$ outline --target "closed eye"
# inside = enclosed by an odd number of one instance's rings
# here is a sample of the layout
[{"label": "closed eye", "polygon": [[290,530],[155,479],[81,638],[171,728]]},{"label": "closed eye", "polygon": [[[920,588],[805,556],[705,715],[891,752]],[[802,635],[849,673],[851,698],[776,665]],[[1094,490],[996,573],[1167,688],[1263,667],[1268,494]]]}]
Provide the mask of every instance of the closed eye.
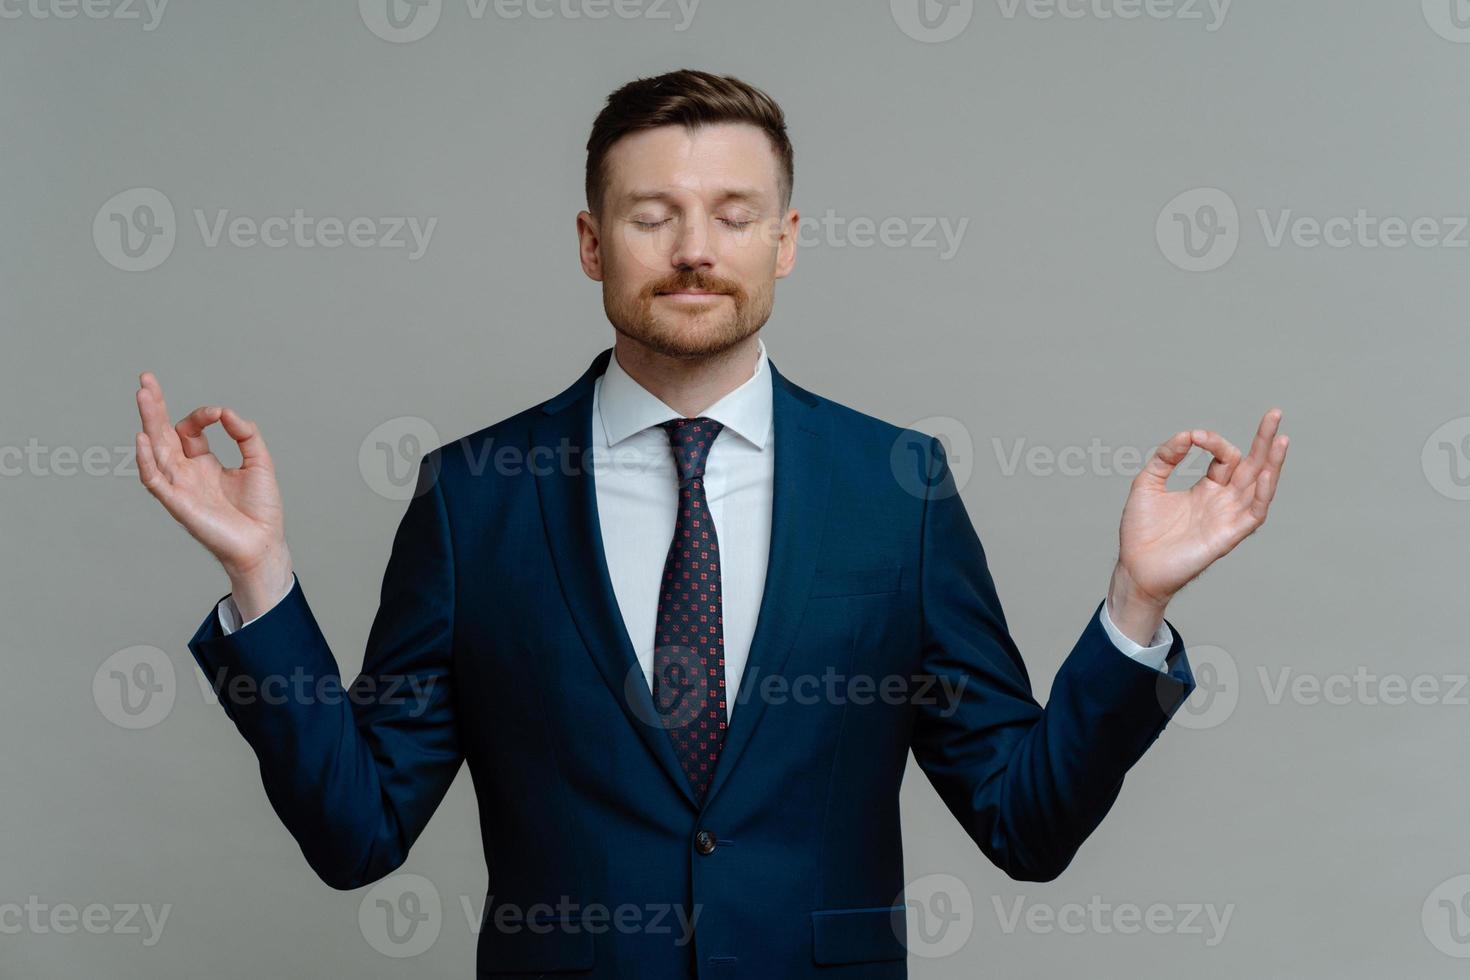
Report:
[{"label": "closed eye", "polygon": [[[741,221],[732,219],[720,218],[721,223],[735,230],[741,230],[753,224],[754,220],[745,220]],[[655,230],[671,220],[666,218],[655,222],[636,220],[632,222],[642,230]]]}]

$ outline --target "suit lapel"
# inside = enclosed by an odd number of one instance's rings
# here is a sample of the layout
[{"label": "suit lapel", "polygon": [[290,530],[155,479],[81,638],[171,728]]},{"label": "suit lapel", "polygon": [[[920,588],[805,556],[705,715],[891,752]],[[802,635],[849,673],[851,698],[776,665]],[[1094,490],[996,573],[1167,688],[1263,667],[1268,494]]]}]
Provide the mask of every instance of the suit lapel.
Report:
[{"label": "suit lapel", "polygon": [[766,701],[755,694],[765,677],[780,674],[790,656],[794,636],[810,590],[827,515],[831,478],[830,418],[816,397],[786,380],[768,357],[767,366],[772,375],[775,454],[772,522],[767,573],[756,627],[726,737],[706,799],[707,807],[724,785],[764,714]]},{"label": "suit lapel", "polygon": [[[555,458],[569,463],[537,467],[536,479],[544,526],[561,586],[578,630],[597,667],[629,721],[690,805],[698,805],[656,708],[625,627],[608,572],[596,502],[594,475],[586,462],[591,441],[593,384],[606,369],[612,348],[603,351],[575,383],[542,406],[531,423],[531,449],[547,446]],[[816,397],[784,379],[768,356],[767,369],[771,370],[775,451],[772,522],[767,574],[757,621],[742,681],[743,697],[737,699],[705,804],[709,804],[724,784],[764,714],[765,702],[752,693],[767,675],[780,674],[791,653],[791,645],[812,581],[825,521],[831,478],[830,418]]]},{"label": "suit lapel", "polygon": [[[693,793],[659,717],[624,624],[608,572],[597,509],[594,476],[587,461],[591,440],[593,384],[606,368],[612,348],[603,351],[576,383],[541,407],[531,424],[531,448],[548,447],[553,458],[569,462],[538,466],[536,477],[542,515],[556,571],[576,626],[601,675],[629,721],[665,771],[691,805],[697,805]],[[564,456],[559,455],[561,445],[570,447]]]}]

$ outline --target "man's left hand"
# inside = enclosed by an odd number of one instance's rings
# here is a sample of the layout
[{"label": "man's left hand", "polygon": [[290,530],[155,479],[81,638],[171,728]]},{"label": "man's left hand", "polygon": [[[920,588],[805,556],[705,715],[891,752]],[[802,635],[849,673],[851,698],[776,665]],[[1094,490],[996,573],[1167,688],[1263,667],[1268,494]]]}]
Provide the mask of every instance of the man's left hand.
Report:
[{"label": "man's left hand", "polygon": [[[1175,593],[1261,526],[1267,518],[1290,440],[1277,432],[1282,414],[1280,409],[1270,409],[1263,418],[1246,456],[1220,434],[1205,430],[1181,431],[1159,447],[1132,483],[1120,525],[1120,552],[1108,593],[1109,613],[1115,625],[1138,643],[1149,645],[1162,620],[1165,607]],[[1165,482],[1195,445],[1214,456],[1205,476],[1186,490],[1168,491]]]}]

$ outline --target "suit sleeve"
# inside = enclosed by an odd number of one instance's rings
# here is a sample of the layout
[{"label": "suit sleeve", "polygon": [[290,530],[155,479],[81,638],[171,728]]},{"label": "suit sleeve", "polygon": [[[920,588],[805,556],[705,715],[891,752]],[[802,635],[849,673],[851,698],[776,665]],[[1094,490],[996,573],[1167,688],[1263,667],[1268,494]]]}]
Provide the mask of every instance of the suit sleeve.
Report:
[{"label": "suit sleeve", "polygon": [[315,872],[333,888],[350,889],[375,881],[400,866],[454,779],[462,761],[451,688],[455,582],[450,528],[438,474],[437,450],[420,461],[416,489],[395,535],[366,649],[363,669],[348,689],[343,686],[333,654],[308,605],[299,575],[285,598],[260,617],[226,636],[213,609],[188,644],[228,715],[255,752],[267,797]]},{"label": "suit sleeve", "polygon": [[1059,670],[1044,710],[1034,698],[1026,668],[1010,635],[981,544],[959,496],[940,442],[930,439],[931,478],[924,507],[920,572],[923,673],[937,680],[932,689],[957,693],[918,707],[912,746],[914,757],[947,806],[989,860],[1015,880],[1048,881],[1060,875],[1118,797],[1125,773],[1140,759],[1196,685],[1177,628],[1161,671],[1127,656],[1112,643],[1100,622],[1101,602]]}]

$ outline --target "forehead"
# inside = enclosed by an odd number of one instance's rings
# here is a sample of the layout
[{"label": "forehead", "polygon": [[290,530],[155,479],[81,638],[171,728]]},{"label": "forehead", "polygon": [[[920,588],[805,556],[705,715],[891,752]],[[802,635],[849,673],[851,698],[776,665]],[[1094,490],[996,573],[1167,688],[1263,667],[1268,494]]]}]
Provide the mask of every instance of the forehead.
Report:
[{"label": "forehead", "polygon": [[613,204],[651,193],[687,193],[710,199],[729,191],[754,191],[774,204],[778,193],[778,161],[765,131],[750,123],[720,123],[691,128],[680,125],[662,126],[625,135],[610,147],[605,159],[608,199]]}]

